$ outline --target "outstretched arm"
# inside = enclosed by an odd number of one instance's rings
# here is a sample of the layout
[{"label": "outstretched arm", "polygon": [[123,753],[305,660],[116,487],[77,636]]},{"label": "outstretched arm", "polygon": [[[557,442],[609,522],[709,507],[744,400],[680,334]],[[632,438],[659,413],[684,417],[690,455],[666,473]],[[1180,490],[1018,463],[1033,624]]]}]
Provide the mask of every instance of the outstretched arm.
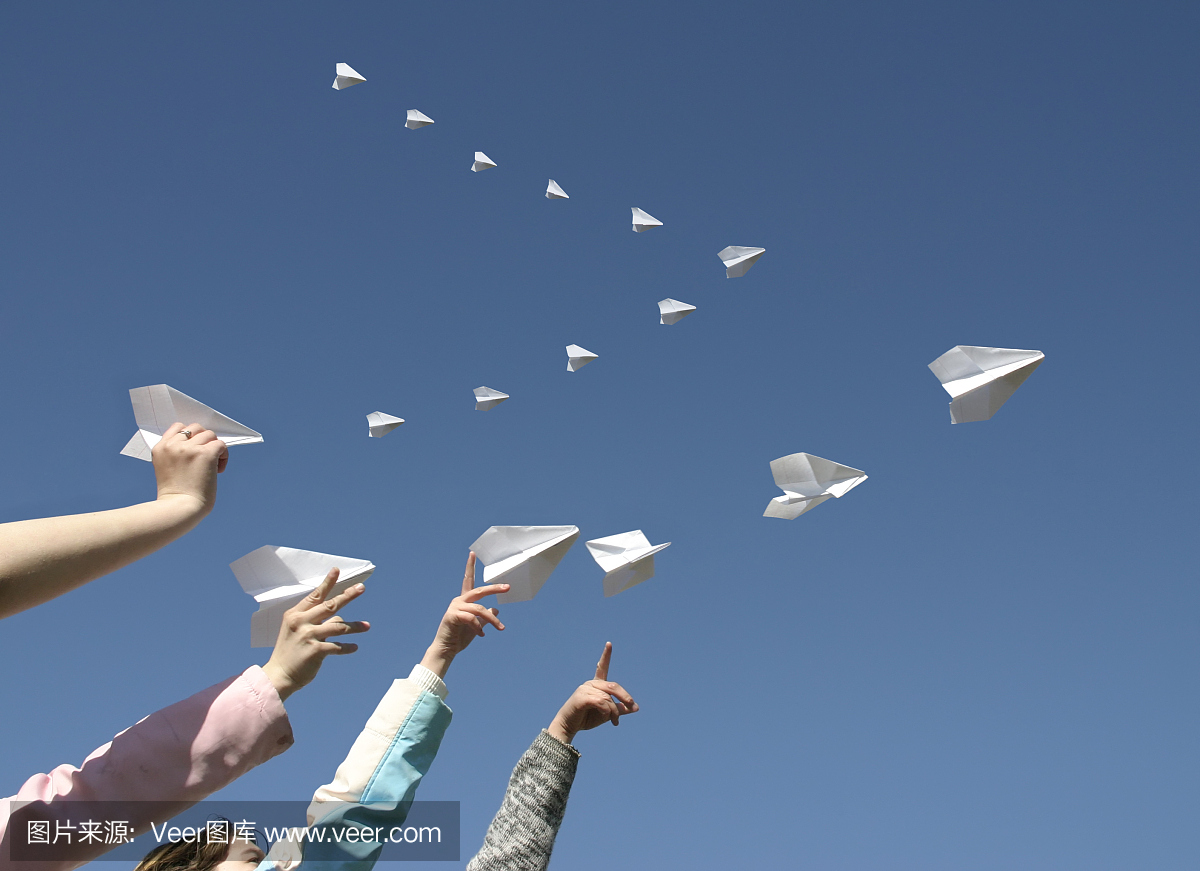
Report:
[{"label": "outstretched arm", "polygon": [[[443,679],[452,660],[477,637],[482,637],[487,623],[503,630],[496,611],[477,604],[480,598],[509,590],[509,584],[474,587],[475,555],[469,555],[460,595],[453,599],[421,664],[415,666],[408,678],[395,680],[373,713],[331,782],[317,789],[308,812],[308,827],[330,830],[387,830],[403,825],[419,785],[435,757],[453,714],[444,701],[448,693]],[[382,850],[382,844],[370,838],[361,841],[340,832],[299,844],[293,840],[275,843],[262,867],[284,871],[302,866],[350,871],[366,871],[374,865]]]},{"label": "outstretched arm", "polygon": [[483,847],[467,865],[467,871],[542,871],[548,866],[557,833],[562,822],[580,755],[571,743],[577,733],[610,722],[618,726],[620,716],[637,712],[639,707],[623,687],[607,679],[612,647],[608,642],[597,666],[595,679],[581,685],[562,707],[547,730],[541,733],[522,757],[513,772],[500,809],[486,833]]},{"label": "outstretched arm", "polygon": [[107,511],[0,524],[0,620],[50,600],[154,552],[190,531],[212,510],[216,494],[216,475],[225,468],[228,454],[225,444],[197,423],[186,427],[176,422],[152,451],[158,491],[156,500]]}]

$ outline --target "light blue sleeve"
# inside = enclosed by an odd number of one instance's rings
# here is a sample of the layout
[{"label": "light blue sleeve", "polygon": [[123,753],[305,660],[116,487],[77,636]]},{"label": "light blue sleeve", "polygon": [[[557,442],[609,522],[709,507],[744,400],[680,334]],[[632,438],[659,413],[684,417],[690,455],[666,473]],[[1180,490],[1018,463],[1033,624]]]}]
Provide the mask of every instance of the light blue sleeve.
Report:
[{"label": "light blue sleeve", "polygon": [[[383,846],[379,841],[347,841],[346,834],[350,829],[386,830],[403,825],[420,782],[429,769],[452,717],[450,710],[438,695],[423,689],[407,716],[371,774],[359,800],[355,802],[332,802],[332,808],[315,819],[310,826],[310,835],[303,847],[303,859],[297,864],[290,864],[289,871],[369,871],[378,859]],[[258,866],[257,871],[273,871],[280,866],[269,858]]]}]

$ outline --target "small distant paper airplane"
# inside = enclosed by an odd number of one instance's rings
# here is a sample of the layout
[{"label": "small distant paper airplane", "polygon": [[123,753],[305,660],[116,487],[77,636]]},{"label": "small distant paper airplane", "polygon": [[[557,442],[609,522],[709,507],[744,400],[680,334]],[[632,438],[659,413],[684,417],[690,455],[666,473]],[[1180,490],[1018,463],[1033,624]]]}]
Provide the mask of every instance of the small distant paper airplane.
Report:
[{"label": "small distant paper airplane", "polygon": [[508,583],[511,588],[509,592],[497,595],[497,603],[504,604],[532,600],[578,537],[579,529],[575,526],[492,526],[471,545],[478,559],[486,565],[483,578],[483,584]]},{"label": "small distant paper airplane", "polygon": [[765,252],[765,248],[734,246],[728,246],[718,253],[719,258],[725,263],[727,278],[740,277],[744,275]]},{"label": "small distant paper airplane", "polygon": [[139,429],[122,450],[120,454],[148,461],[152,460],[151,450],[162,439],[162,435],[175,421],[185,424],[198,423],[203,427],[211,430],[229,446],[264,442],[260,434],[165,384],[158,384],[129,390],[137,425]]},{"label": "small distant paper airplane", "polygon": [[772,499],[763,516],[787,519],[794,519],[830,498],[840,497],[868,478],[862,471],[802,452],[782,457],[771,462],[770,466],[775,483],[783,490],[785,495]]},{"label": "small distant paper airplane", "polygon": [[605,597],[611,597],[655,576],[654,554],[670,546],[670,542],[653,547],[640,529],[586,542],[586,546],[595,560],[606,573],[603,583]]},{"label": "small distant paper airplane", "polygon": [[952,423],[985,421],[991,418],[1045,359],[1041,351],[958,345],[928,365],[952,399],[949,405]]},{"label": "small distant paper airplane", "polygon": [[651,227],[662,226],[663,222],[659,221],[641,209],[636,207],[632,207],[632,223],[634,232],[643,232]]},{"label": "small distant paper airplane", "polygon": [[696,310],[696,307],[671,298],[667,298],[658,302],[660,314],[660,324],[673,325],[692,312]]},{"label": "small distant paper airplane", "polygon": [[418,110],[411,109],[407,111],[407,120],[405,126],[410,129],[416,129],[435,124],[434,120],[430,118]]},{"label": "small distant paper airplane", "polygon": [[485,386],[473,390],[476,400],[475,410],[488,410],[495,407],[509,398],[509,395]]},{"label": "small distant paper airplane", "polygon": [[470,171],[477,172],[498,166],[493,162],[482,152],[476,151],[474,162]]},{"label": "small distant paper airplane", "polygon": [[577,345],[572,344],[565,347],[568,356],[567,371],[574,372],[593,360],[598,359],[597,355]]},{"label": "small distant paper airplane", "polygon": [[378,411],[367,415],[369,430],[369,437],[381,438],[392,431],[397,428],[405,422],[403,419]]},{"label": "small distant paper airplane", "polygon": [[328,597],[339,594],[352,584],[365,581],[377,568],[369,561],[285,547],[263,546],[233,562],[230,566],[242,588],[260,604],[251,619],[251,647],[272,647],[277,640],[284,612],[296,604],[318,586],[331,568],[340,568],[339,578]]},{"label": "small distant paper airplane", "polygon": [[545,195],[547,199],[569,199],[569,197],[557,182],[550,178]]},{"label": "small distant paper airplane", "polygon": [[332,87],[339,90],[347,88],[366,81],[363,77],[347,64],[339,62],[336,66],[336,77]]}]

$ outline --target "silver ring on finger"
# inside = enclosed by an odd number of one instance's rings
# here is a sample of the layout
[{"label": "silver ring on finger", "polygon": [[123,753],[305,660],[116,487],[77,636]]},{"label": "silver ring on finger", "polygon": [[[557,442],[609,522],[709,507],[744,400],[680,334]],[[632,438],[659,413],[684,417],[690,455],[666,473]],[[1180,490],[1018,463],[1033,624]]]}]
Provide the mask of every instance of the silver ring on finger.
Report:
[{"label": "silver ring on finger", "polygon": [[186,440],[191,438],[192,432],[186,429],[182,430],[180,434],[184,436]]}]

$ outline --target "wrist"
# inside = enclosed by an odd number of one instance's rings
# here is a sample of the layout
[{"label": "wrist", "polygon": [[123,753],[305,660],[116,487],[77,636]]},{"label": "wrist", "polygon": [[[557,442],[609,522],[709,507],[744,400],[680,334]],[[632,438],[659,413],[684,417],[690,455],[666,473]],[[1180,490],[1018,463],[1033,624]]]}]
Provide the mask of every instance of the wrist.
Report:
[{"label": "wrist", "polygon": [[444,680],[449,667],[456,655],[443,649],[435,643],[428,648],[420,664]]},{"label": "wrist", "polygon": [[548,728],[547,731],[551,736],[565,745],[572,745],[573,739],[578,732],[571,728],[560,718],[556,716]]},{"label": "wrist", "polygon": [[285,670],[272,661],[263,666],[263,671],[269,681],[275,689],[281,701],[285,701],[298,687]]},{"label": "wrist", "polygon": [[167,490],[159,490],[156,499],[156,503],[177,516],[177,521],[182,523],[197,522],[211,511],[212,505],[199,497],[193,494]]}]

